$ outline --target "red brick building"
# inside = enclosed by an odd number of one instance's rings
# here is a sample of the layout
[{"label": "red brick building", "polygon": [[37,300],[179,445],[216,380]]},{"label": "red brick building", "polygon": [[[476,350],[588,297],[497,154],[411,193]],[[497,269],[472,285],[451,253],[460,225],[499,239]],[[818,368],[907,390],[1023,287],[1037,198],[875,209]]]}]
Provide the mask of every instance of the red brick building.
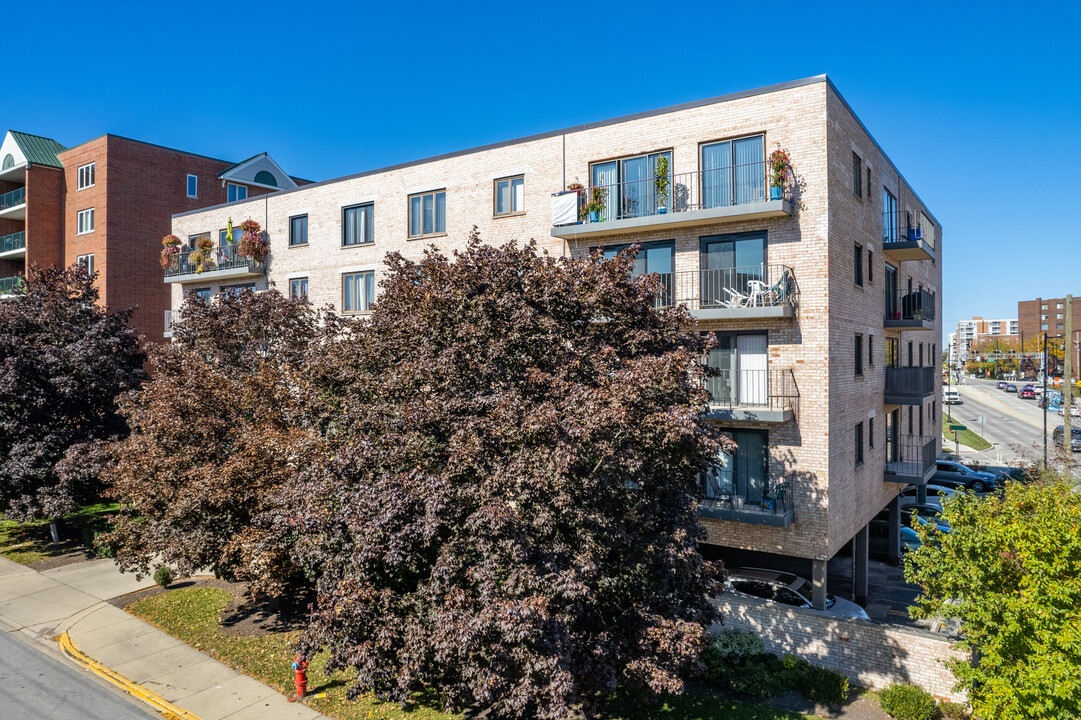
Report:
[{"label": "red brick building", "polygon": [[9,130],[0,148],[0,296],[12,292],[19,276],[31,264],[69,266],[80,262],[97,272],[101,302],[111,310],[137,306],[132,323],[148,341],[161,341],[171,300],[168,286],[163,283],[159,258],[161,238],[170,232],[172,214],[241,200],[280,189],[292,189],[305,182],[290,177],[264,152],[238,164],[108,134],[68,149],[51,139]]},{"label": "red brick building", "polygon": [[[1066,298],[1037,298],[1033,300],[1018,302],[1018,316],[1021,332],[1030,337],[1042,336],[1045,332],[1049,337],[1064,336],[1065,330]],[[1074,302],[1072,319],[1073,331],[1073,358],[1072,374],[1075,378],[1081,376],[1081,316],[1077,315],[1081,307]]]}]

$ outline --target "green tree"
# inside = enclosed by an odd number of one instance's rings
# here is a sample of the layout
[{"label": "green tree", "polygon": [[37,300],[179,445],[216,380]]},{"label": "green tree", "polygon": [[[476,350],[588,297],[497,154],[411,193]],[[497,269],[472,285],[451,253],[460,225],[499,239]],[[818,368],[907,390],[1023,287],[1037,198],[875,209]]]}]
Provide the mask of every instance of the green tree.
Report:
[{"label": "green tree", "polygon": [[924,544],[906,560],[905,577],[922,588],[914,611],[917,617],[952,616],[960,618],[962,639],[956,646],[973,654],[973,662],[955,661],[948,663],[960,686],[966,690],[977,716],[1002,720],[1081,717],[1081,497],[1065,483],[1051,479],[1029,485],[1009,481],[1002,496],[979,499],[969,493],[945,504],[943,513],[953,532],[939,533],[932,524],[916,528]]},{"label": "green tree", "polygon": [[303,528],[296,548],[320,569],[317,609],[299,647],[307,656],[329,647],[331,668],[353,669],[352,695],[367,689],[402,703],[425,686],[437,691],[448,709],[479,705],[499,716],[563,717],[573,708],[592,709],[617,686],[647,694],[682,690],[681,673],[695,664],[716,613],[708,598],[718,590],[715,573],[697,552],[699,474],[715,458],[720,440],[701,417],[706,400],[698,366],[709,340],[682,328],[692,320],[684,309],[654,310],[658,281],[652,275],[632,280],[633,252],[612,261],[559,259],[537,254],[533,245],[486,247],[475,237],[452,260],[432,250],[418,263],[392,253],[376,308],[321,374],[335,385],[335,432],[349,439],[296,489],[279,523]]}]

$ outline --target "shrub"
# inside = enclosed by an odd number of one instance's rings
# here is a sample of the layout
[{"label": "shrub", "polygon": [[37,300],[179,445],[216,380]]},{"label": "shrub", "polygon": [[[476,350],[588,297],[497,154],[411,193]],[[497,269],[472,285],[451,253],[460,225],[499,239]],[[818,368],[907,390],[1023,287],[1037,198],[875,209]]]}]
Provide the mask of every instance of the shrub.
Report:
[{"label": "shrub", "polygon": [[830,707],[836,707],[841,705],[847,700],[849,693],[849,682],[847,677],[831,670],[809,665],[803,672],[797,687],[807,698],[818,704]]},{"label": "shrub", "polygon": [[971,715],[966,706],[962,704],[946,701],[939,702],[939,711],[945,720],[971,720]]},{"label": "shrub", "polygon": [[112,527],[111,523],[105,519],[99,518],[86,524],[81,527],[80,532],[82,543],[99,557],[111,558],[115,556],[114,550],[109,544],[99,542],[99,536],[110,531]]},{"label": "shrub", "polygon": [[932,696],[921,688],[914,685],[901,683],[891,685],[879,694],[879,701],[884,711],[897,720],[932,720],[936,715],[936,703]]},{"label": "shrub", "polygon": [[731,665],[741,665],[751,658],[761,655],[765,652],[761,638],[754,633],[730,628],[719,633],[710,646],[721,661]]},{"label": "shrub", "polygon": [[778,681],[780,676],[781,662],[774,654],[761,654],[748,659],[741,667],[730,669],[727,675],[727,686],[731,691],[757,699],[766,698],[778,694],[786,689]]},{"label": "shrub", "polygon": [[164,588],[168,588],[173,582],[173,577],[170,569],[166,566],[161,566],[155,572],[153,578],[158,585]]}]

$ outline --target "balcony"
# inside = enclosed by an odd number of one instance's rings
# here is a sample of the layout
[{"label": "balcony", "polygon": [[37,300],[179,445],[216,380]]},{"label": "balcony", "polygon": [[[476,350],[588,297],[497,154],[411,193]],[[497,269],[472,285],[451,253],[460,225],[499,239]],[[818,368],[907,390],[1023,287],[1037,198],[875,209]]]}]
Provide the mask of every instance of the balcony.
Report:
[{"label": "balcony", "polygon": [[715,469],[706,473],[702,500],[699,505],[698,517],[762,525],[785,527],[792,524],[795,518],[793,499],[791,495],[792,481],[786,477],[767,477],[765,473],[739,473],[724,469]]},{"label": "balcony", "polygon": [[10,297],[14,295],[22,288],[24,281],[21,276],[10,277],[0,278],[0,297]]},{"label": "balcony", "polygon": [[[552,197],[552,236],[562,238],[589,237],[765,218],[791,216],[793,212],[790,199],[782,189],[769,188],[766,179],[766,162],[671,175],[667,192],[658,191],[655,177],[556,193]],[[603,197],[603,208],[597,213],[582,212],[587,198]]]},{"label": "balcony", "polygon": [[898,262],[907,261],[929,260],[934,258],[934,245],[925,238],[922,227],[918,223],[912,224],[908,213],[896,212],[884,212],[883,217],[883,250],[888,258]]},{"label": "balcony", "polygon": [[257,262],[239,253],[237,245],[228,244],[209,250],[210,259],[204,262],[201,273],[197,263],[191,261],[193,250],[186,250],[177,255],[177,262],[165,271],[164,283],[191,283],[196,282],[205,283],[214,280],[245,278],[264,275],[266,271],[265,263]]},{"label": "balcony", "polygon": [[9,235],[0,236],[0,259],[7,259],[14,260],[24,258],[26,253],[25,248],[25,231],[20,231]]},{"label": "balcony", "polygon": [[660,292],[657,301],[658,309],[682,304],[699,320],[782,318],[793,317],[799,294],[793,271],[786,265],[774,264],[744,267],[697,270],[658,274]]},{"label": "balcony", "polygon": [[926,398],[934,394],[936,367],[897,367],[887,366],[886,371],[884,401],[885,405],[921,405]]},{"label": "balcony", "polygon": [[21,187],[0,195],[0,218],[19,219],[25,219],[26,191],[25,187]]},{"label": "balcony", "polygon": [[935,326],[935,295],[921,289],[909,292],[903,291],[892,292],[887,291],[884,324],[885,328],[909,330],[933,330]]},{"label": "balcony", "polygon": [[893,440],[887,437],[887,460],[884,473],[884,481],[908,484],[925,484],[934,473],[937,454],[935,437],[926,436],[902,435]]},{"label": "balcony", "polygon": [[798,407],[799,394],[791,369],[743,369],[737,370],[708,368],[709,375],[705,380],[705,385],[711,396],[705,415],[707,419],[779,423],[794,419]]}]

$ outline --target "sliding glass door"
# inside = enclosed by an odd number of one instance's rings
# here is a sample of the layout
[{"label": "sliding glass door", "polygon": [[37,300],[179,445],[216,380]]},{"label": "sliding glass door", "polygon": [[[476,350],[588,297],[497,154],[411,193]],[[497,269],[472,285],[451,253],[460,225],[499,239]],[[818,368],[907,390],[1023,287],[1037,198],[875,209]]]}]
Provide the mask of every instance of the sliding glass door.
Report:
[{"label": "sliding glass door", "polygon": [[707,473],[706,496],[711,498],[720,495],[742,497],[746,503],[757,505],[761,503],[768,490],[768,432],[759,430],[726,430],[739,447],[732,453],[720,451],[718,455],[718,467],[710,469]]},{"label": "sliding glass door", "polygon": [[703,145],[701,149],[701,204],[704,209],[765,201],[765,171],[764,136],[746,138]]},{"label": "sliding glass door", "polygon": [[[674,290],[674,241],[660,241],[662,242],[644,243],[635,260],[632,276],[648,273],[655,273],[660,274],[661,292],[657,300],[657,307],[667,307],[674,302],[673,294]],[[606,259],[612,259],[628,245],[623,245],[603,247],[602,256]]]},{"label": "sliding glass door", "polygon": [[718,346],[710,351],[707,365],[717,372],[707,378],[707,385],[713,403],[730,406],[743,405],[760,406],[768,404],[768,374],[767,337],[766,333],[722,334],[717,334]]},{"label": "sliding glass door", "polygon": [[656,183],[657,165],[662,157],[667,159],[670,173],[671,169],[671,152],[661,152],[599,163],[591,165],[591,184],[595,187],[604,187],[607,193],[603,215],[605,220],[650,216],[656,214],[657,210],[663,204],[663,198],[657,190]]},{"label": "sliding glass door", "polygon": [[735,293],[748,297],[751,291],[750,280],[765,281],[766,232],[724,235],[703,236],[700,241],[700,303],[703,308],[728,306]]}]

